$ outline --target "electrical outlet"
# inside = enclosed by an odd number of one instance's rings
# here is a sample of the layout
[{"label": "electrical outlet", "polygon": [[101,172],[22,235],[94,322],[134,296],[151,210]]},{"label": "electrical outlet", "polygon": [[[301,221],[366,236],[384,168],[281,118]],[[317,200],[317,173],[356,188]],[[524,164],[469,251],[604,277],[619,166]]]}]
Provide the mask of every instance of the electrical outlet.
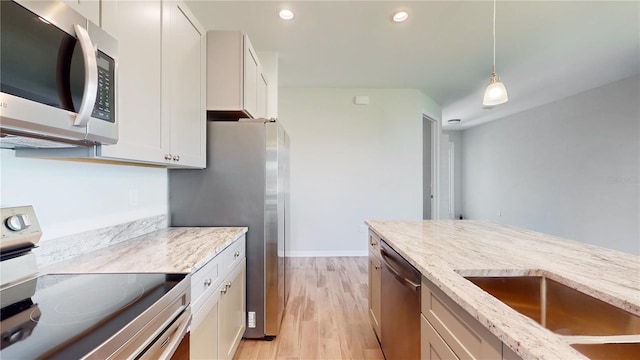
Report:
[{"label": "electrical outlet", "polygon": [[251,328],[255,328],[256,326],[256,313],[254,312],[248,312],[248,327]]}]

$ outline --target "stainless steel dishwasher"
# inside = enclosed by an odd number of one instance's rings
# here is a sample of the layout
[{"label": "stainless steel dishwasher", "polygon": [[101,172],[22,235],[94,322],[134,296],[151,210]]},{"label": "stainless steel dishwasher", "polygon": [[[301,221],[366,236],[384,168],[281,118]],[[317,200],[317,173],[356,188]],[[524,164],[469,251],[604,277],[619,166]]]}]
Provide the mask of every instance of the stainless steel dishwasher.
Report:
[{"label": "stainless steel dishwasher", "polygon": [[381,339],[382,349],[386,360],[404,360],[420,358],[420,316],[421,292],[420,288],[421,278],[421,273],[386,243],[382,241],[380,253],[383,260],[381,286]]}]

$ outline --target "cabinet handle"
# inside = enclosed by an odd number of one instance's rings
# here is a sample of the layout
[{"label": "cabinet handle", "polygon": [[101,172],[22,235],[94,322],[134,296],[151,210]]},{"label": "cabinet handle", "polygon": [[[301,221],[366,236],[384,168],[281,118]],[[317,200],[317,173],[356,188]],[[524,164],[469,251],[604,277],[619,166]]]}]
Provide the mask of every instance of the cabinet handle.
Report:
[{"label": "cabinet handle", "polygon": [[164,159],[167,160],[171,160],[172,158],[171,154],[165,154]]},{"label": "cabinet handle", "polygon": [[212,280],[211,279],[207,279],[204,281],[204,285],[208,287],[212,284]]},{"label": "cabinet handle", "polygon": [[236,258],[240,256],[240,252],[238,251],[237,250],[234,254],[234,258]]},{"label": "cabinet handle", "polygon": [[222,288],[221,291],[222,294],[226,294],[227,292],[227,286],[225,285],[226,286]]},{"label": "cabinet handle", "polygon": [[231,288],[232,287],[232,283],[230,282],[229,281],[226,285],[227,288]]},{"label": "cabinet handle", "polygon": [[381,266],[375,265],[374,264],[374,268],[377,270],[380,270],[381,268]]},{"label": "cabinet handle", "polygon": [[173,158],[174,161],[179,161],[180,159],[179,155],[174,155]]}]

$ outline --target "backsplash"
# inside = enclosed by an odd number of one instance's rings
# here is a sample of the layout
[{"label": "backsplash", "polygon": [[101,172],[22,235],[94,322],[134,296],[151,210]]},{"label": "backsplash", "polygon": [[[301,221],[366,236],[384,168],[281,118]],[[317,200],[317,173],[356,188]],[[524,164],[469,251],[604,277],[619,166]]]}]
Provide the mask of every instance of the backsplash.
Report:
[{"label": "backsplash", "polygon": [[82,233],[61,237],[40,242],[38,247],[34,251],[36,255],[39,270],[55,263],[63,261],[88,252],[96,250],[168,227],[168,215],[158,215],[104,228],[88,231]]}]

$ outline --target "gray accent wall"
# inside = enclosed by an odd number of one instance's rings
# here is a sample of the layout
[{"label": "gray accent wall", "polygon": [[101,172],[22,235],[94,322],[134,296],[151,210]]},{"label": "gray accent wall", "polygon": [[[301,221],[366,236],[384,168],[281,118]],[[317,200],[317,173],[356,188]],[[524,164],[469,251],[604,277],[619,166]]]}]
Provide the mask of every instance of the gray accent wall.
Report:
[{"label": "gray accent wall", "polygon": [[[640,77],[634,76],[598,88],[467,130],[462,132],[463,211],[466,218],[488,220],[516,226],[634,254],[640,253]],[[515,95],[509,101],[519,101]]]}]

